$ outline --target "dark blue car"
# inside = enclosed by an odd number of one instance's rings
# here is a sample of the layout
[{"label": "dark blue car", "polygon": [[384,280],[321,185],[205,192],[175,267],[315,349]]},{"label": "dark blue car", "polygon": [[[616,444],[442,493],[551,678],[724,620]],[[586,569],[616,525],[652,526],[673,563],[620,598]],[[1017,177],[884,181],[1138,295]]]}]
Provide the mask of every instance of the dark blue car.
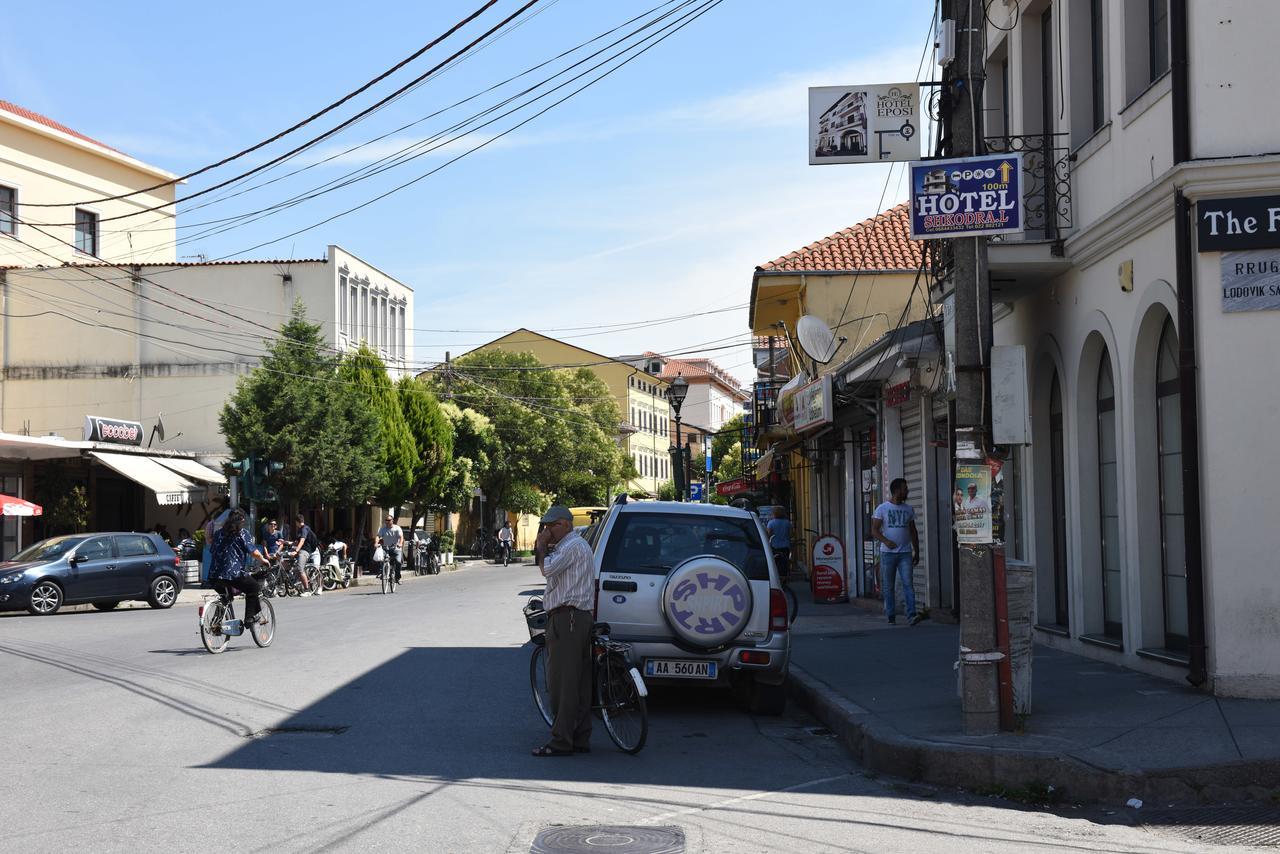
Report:
[{"label": "dark blue car", "polygon": [[165,609],[173,606],[182,587],[179,557],[159,535],[146,533],[94,533],[54,537],[34,544],[0,565],[0,611],[27,609],[32,615],[52,615],[64,605],[90,603],[101,610],[109,610],[125,600],[146,600],[152,608]]}]

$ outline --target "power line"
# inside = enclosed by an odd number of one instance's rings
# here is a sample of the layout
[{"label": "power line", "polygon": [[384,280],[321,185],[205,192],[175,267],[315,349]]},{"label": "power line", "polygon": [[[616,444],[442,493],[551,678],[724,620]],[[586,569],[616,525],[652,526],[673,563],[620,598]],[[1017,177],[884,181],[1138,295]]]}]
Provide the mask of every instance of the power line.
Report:
[{"label": "power line", "polygon": [[[123,199],[177,184],[243,157],[268,145],[275,142],[332,111],[388,77],[445,40],[496,4],[499,0],[488,0],[477,9],[416,51],[372,79],[312,115],[267,139],[220,160],[178,177],[140,190],[73,203],[60,203],[26,204],[37,207],[56,207],[79,206]],[[520,14],[539,0],[532,0],[510,17]]]}]

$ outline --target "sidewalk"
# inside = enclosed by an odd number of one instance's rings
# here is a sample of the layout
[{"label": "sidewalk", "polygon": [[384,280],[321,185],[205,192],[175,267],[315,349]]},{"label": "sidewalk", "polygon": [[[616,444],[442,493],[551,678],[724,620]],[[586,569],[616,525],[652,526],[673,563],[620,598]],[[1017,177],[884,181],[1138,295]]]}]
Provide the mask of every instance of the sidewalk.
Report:
[{"label": "sidewalk", "polygon": [[1219,699],[1191,687],[1038,645],[1034,648],[1032,710],[1022,732],[972,738],[962,734],[955,664],[958,647],[958,627],[926,621],[914,627],[887,624],[882,614],[853,605],[814,605],[806,590],[795,584],[801,610],[792,631],[791,690],[794,697],[827,725],[868,768],[924,782],[982,790],[1044,794],[1053,785],[1052,796],[1072,801],[1098,800],[1122,803],[1132,796],[1151,801],[1270,799],[1280,792],[1280,701]]}]

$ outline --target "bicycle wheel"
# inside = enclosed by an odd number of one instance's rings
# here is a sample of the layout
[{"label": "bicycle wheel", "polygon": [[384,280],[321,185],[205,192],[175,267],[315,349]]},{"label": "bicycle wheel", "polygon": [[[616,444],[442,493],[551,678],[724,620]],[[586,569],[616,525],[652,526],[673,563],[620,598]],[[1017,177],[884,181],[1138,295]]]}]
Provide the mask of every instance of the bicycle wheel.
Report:
[{"label": "bicycle wheel", "polygon": [[334,591],[339,585],[338,579],[334,571],[331,566],[327,565],[322,569],[323,575],[322,587],[326,591]]},{"label": "bicycle wheel", "polygon": [[207,651],[212,654],[220,653],[225,649],[229,639],[227,635],[221,633],[221,625],[224,615],[225,607],[219,599],[205,604],[200,617],[200,633],[202,642]]},{"label": "bicycle wheel", "polygon": [[260,614],[266,614],[267,620],[266,625],[255,623],[250,628],[250,633],[258,647],[263,648],[269,646],[274,638],[276,619],[273,605],[265,599],[260,599]]},{"label": "bicycle wheel", "polygon": [[389,564],[384,561],[381,568],[380,577],[381,591],[384,595],[388,592],[389,574]]},{"label": "bicycle wheel", "polygon": [[617,653],[609,653],[597,671],[597,697],[606,731],[617,747],[627,753],[636,754],[641,750],[647,737],[647,706],[630,674],[630,667],[623,656]]},{"label": "bicycle wheel", "polygon": [[547,676],[548,664],[548,656],[544,645],[539,645],[534,648],[530,663],[530,679],[532,692],[536,707],[546,724],[550,727],[554,722]]}]

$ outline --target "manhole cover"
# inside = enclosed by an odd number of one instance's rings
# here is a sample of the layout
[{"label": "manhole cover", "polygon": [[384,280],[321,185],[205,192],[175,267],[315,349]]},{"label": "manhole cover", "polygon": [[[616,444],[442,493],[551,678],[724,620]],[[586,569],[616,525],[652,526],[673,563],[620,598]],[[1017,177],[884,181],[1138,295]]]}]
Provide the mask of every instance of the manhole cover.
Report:
[{"label": "manhole cover", "polygon": [[1151,830],[1159,830],[1185,838],[1210,844],[1256,846],[1280,846],[1280,810],[1273,806],[1248,806],[1200,807],[1160,810],[1153,810],[1140,816],[1141,824]]},{"label": "manhole cover", "polygon": [[683,854],[685,847],[684,833],[679,828],[671,827],[597,826],[551,827],[539,833],[531,846],[531,854],[628,854]]}]

